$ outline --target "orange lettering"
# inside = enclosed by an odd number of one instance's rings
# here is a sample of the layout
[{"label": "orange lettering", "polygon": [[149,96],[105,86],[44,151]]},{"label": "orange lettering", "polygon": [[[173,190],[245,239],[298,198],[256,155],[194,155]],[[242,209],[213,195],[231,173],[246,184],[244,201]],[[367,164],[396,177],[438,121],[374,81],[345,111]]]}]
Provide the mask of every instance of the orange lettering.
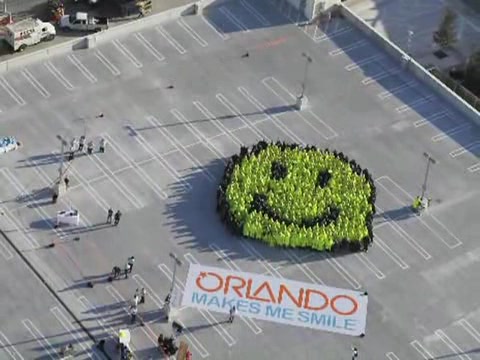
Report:
[{"label": "orange lettering", "polygon": [[[245,279],[242,278],[237,276],[230,275],[226,277],[224,292],[226,296],[229,291],[230,284],[232,289],[239,297],[243,298],[243,295],[241,291],[240,293],[240,289],[242,289],[245,287],[246,283]],[[242,284],[238,285],[235,285],[231,284],[231,280],[240,280]]]},{"label": "orange lettering", "polygon": [[[340,315],[347,316],[354,314],[358,309],[358,303],[355,298],[350,297],[352,296],[344,295],[338,295],[331,299],[331,307],[333,311]],[[347,312],[343,312],[337,309],[336,305],[336,301],[343,298],[351,301],[353,306],[351,310]]]},{"label": "orange lettering", "polygon": [[[259,301],[266,302],[276,303],[274,294],[273,293],[268,282],[263,282],[257,289],[253,295],[251,293],[253,280],[249,279],[247,282],[247,291],[246,298]],[[258,294],[262,291],[264,287],[266,287],[270,297],[270,299],[266,298],[262,298],[258,297]]]},{"label": "orange lettering", "polygon": [[282,302],[284,293],[288,296],[293,303],[299,308],[302,306],[304,293],[304,289],[300,287],[298,297],[297,299],[290,291],[286,285],[280,283],[278,302],[280,305]]},{"label": "orange lettering", "polygon": [[[328,306],[329,304],[329,299],[327,295],[320,291],[312,289],[307,289],[306,292],[305,300],[304,304],[304,308],[308,310],[313,310],[317,311],[322,310]],[[310,306],[310,302],[311,296],[312,294],[316,294],[321,296],[324,300],[324,304],[318,307],[312,306]]]},{"label": "orange lettering", "polygon": [[[215,292],[219,290],[223,287],[223,279],[219,274],[212,272],[202,272],[197,276],[196,283],[197,287],[206,292]],[[209,289],[204,287],[201,281],[202,280],[207,276],[211,276],[215,277],[218,281],[218,285],[216,287],[212,288]]]}]

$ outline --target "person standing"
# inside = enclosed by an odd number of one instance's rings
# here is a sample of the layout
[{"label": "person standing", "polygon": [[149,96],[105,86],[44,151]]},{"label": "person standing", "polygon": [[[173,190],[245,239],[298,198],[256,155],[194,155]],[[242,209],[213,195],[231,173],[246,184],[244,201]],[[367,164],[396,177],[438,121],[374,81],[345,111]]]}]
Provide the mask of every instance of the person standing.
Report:
[{"label": "person standing", "polygon": [[69,187],[69,182],[70,182],[69,178],[66,176],[65,175],[64,181],[66,189],[67,191]]},{"label": "person standing", "polygon": [[99,151],[100,153],[104,153],[105,151],[106,145],[106,141],[103,137],[100,139],[99,146]]},{"label": "person standing", "polygon": [[131,324],[134,324],[136,320],[137,312],[138,314],[138,309],[136,305],[132,305],[130,308],[131,322]]},{"label": "person standing", "polygon": [[112,223],[113,214],[113,210],[110,208],[109,207],[107,214],[107,220],[106,222],[110,224]]},{"label": "person standing", "polygon": [[139,303],[141,304],[144,304],[145,302],[146,291],[145,288],[142,288],[140,294],[140,299]]},{"label": "person standing", "polygon": [[90,156],[93,152],[93,149],[94,145],[92,140],[90,140],[87,145],[87,152]]},{"label": "person standing", "polygon": [[121,213],[119,209],[115,214],[114,217],[114,225],[116,226],[118,225],[122,214]]},{"label": "person standing", "polygon": [[358,356],[358,349],[356,347],[352,347],[352,360],[355,360]]},{"label": "person standing", "polygon": [[134,294],[133,299],[133,305],[137,307],[139,303],[139,289],[137,288]]},{"label": "person standing", "polygon": [[79,145],[78,149],[81,153],[83,151],[85,143],[86,137],[83,135],[82,135],[79,140]]},{"label": "person standing", "polygon": [[229,323],[233,323],[236,313],[236,307],[234,306],[233,305],[230,309],[229,313],[229,317],[228,321]]},{"label": "person standing", "polygon": [[131,256],[127,259],[127,263],[129,267],[129,273],[131,273],[133,269],[134,261],[135,263],[135,258],[134,256]]},{"label": "person standing", "polygon": [[125,264],[124,271],[125,279],[128,278],[128,274],[130,271],[130,266],[128,262]]}]

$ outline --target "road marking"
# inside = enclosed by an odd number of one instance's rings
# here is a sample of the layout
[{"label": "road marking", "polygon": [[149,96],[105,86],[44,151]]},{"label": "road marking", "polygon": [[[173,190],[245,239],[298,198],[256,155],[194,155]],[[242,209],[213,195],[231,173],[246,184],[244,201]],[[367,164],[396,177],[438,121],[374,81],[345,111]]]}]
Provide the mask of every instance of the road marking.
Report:
[{"label": "road marking", "polygon": [[395,109],[397,113],[403,113],[421,105],[428,103],[430,103],[432,99],[436,99],[434,95],[429,95],[415,100],[411,103],[400,106]]},{"label": "road marking", "polygon": [[23,356],[19,353],[15,347],[9,340],[6,336],[5,334],[0,331],[0,344],[2,349],[14,360],[24,360]]},{"label": "road marking", "polygon": [[458,324],[471,336],[479,343],[480,343],[480,333],[476,328],[475,330],[474,326],[469,323],[468,320],[464,319],[462,319],[458,321]]},{"label": "road marking", "polygon": [[381,92],[376,95],[382,100],[384,100],[392,96],[401,92],[406,89],[410,88],[417,83],[416,82],[415,80],[411,80],[413,81],[410,81],[394,87],[388,90]]},{"label": "road marking", "polygon": [[345,66],[345,69],[348,71],[352,71],[361,67],[362,66],[380,59],[383,59],[385,55],[381,54],[377,54],[372,56],[371,56]]},{"label": "road marking", "polygon": [[[55,317],[58,321],[70,335],[75,341],[82,349],[87,355],[90,359],[93,359],[92,349],[87,349],[87,348],[84,344],[79,337],[78,332],[76,329],[74,329],[70,322],[62,311],[56,306],[55,306],[50,309],[50,311]],[[97,356],[94,357],[97,358]]]},{"label": "road marking", "polygon": [[423,118],[414,122],[414,127],[417,128],[423,126],[427,124],[433,124],[434,122],[439,120],[445,117],[447,117],[452,114],[448,111],[444,110],[439,112],[438,112],[431,115],[425,118]]},{"label": "road marking", "polygon": [[69,56],[68,54],[68,58],[71,62],[85,77],[88,80],[93,84],[97,82],[98,80],[84,65],[74,54],[70,54]]},{"label": "road marking", "polygon": [[113,76],[119,76],[120,74],[120,72],[118,68],[112,63],[108,59],[100,50],[96,50],[95,53],[95,55],[100,62],[111,72]]},{"label": "road marking", "polygon": [[158,119],[153,116],[147,116],[146,119],[161,133],[178,149],[182,153],[184,157],[188,159],[191,163],[199,168],[204,176],[212,182],[216,183],[217,181],[216,177],[211,173],[209,169],[204,166],[200,161],[190,154],[182,144],[165,128],[162,128],[162,123]]},{"label": "road marking", "polygon": [[116,39],[112,41],[113,44],[117,49],[120,52],[137,68],[139,69],[143,67],[143,65],[125,46],[125,45],[120,42],[120,40]]},{"label": "road marking", "polygon": [[[221,324],[212,314],[209,310],[203,309],[198,308],[198,310],[203,317],[213,328],[226,343],[231,348],[236,342],[236,341]],[[157,266],[165,275],[170,280],[172,280],[173,273],[171,271],[165,264],[161,264]],[[176,284],[183,294],[185,286],[180,280],[176,279]],[[189,257],[185,256],[189,263],[199,263],[194,261],[196,260],[191,258],[191,254]]]},{"label": "road marking", "polygon": [[330,266],[342,277],[351,285],[353,289],[357,290],[361,288],[362,287],[360,284],[347,270],[339,261],[328,254],[320,253],[320,256],[325,259]]},{"label": "road marking", "polygon": [[[7,245],[5,244],[3,238],[1,242],[0,240],[0,253],[7,262],[13,258],[13,254],[12,253],[9,249]],[[5,215],[0,215],[3,216]]]},{"label": "road marking", "polygon": [[374,264],[372,262],[366,255],[365,253],[357,254],[359,253],[355,254],[355,255],[360,262],[365,266],[380,280],[385,278],[386,277],[384,273],[378,269],[378,267]]},{"label": "road marking", "polygon": [[271,276],[275,276],[279,278],[284,278],[277,270],[274,266],[268,262],[258,250],[246,240],[242,239],[241,240],[240,244],[250,256],[253,259],[260,263],[265,270],[270,273]]},{"label": "road marking", "polygon": [[451,356],[458,356],[458,359],[465,360],[471,360],[467,353],[458,346],[445,332],[439,329],[435,331],[435,335],[441,339],[450,349],[452,351],[456,354]]},{"label": "road marking", "polygon": [[70,82],[53,64],[50,60],[49,60],[44,63],[45,66],[49,71],[67,90],[71,91],[75,88]]},{"label": "road marking", "polygon": [[210,22],[203,16],[201,16],[202,19],[205,23],[208,26],[221,38],[225,41],[226,40],[230,39],[230,37],[229,35],[224,33],[220,30],[219,30],[217,26]]},{"label": "road marking", "polygon": [[247,33],[250,32],[250,31],[247,26],[246,26],[236,17],[225,7],[223,7],[223,6],[219,8],[219,11],[226,17],[243,32]]},{"label": "road marking", "polygon": [[[168,161],[164,158],[164,154],[162,154],[155,149],[139,132],[135,132],[134,139],[144,148],[146,152],[155,157],[162,167],[165,168],[170,175],[187,190],[191,190],[192,189],[191,185],[184,180],[180,178],[180,175],[174,167],[170,165]],[[180,151],[175,145],[175,151]],[[131,125],[130,127],[132,130],[133,128]]]},{"label": "road marking", "polygon": [[250,4],[245,0],[240,0],[240,5],[243,7],[255,17],[263,26],[267,26],[271,25],[270,21],[266,19],[263,15]]},{"label": "road marking", "polygon": [[279,129],[286,135],[296,142],[300,144],[304,144],[302,140],[291,131],[288,127],[281,123],[274,115],[272,116],[266,112],[268,109],[245,88],[241,86],[237,88],[240,93],[251,103],[257,108],[257,110],[263,113],[267,116],[266,120],[270,120],[275,126]]},{"label": "road marking", "polygon": [[431,140],[434,142],[438,142],[443,140],[447,138],[471,128],[473,126],[469,123],[465,123],[450,129],[444,132],[442,132],[432,137]]},{"label": "road marking", "polygon": [[[463,244],[463,242],[459,239],[438,219],[432,214],[429,214],[425,219],[421,217],[417,217],[419,221],[443,242],[447,246],[451,249],[453,249]],[[376,179],[375,181],[379,183],[389,194],[397,200],[400,204],[405,205],[404,203],[383,185],[381,184],[381,180],[385,179],[389,181],[396,187],[408,198],[413,202],[413,197],[397,183],[394,180],[387,176],[383,176]],[[443,230],[455,240],[455,244],[450,244],[435,230],[426,222],[426,218],[430,218],[436,222],[439,226],[443,228]]]},{"label": "road marking", "polygon": [[469,151],[473,150],[476,148],[480,147],[480,141],[475,141],[473,142],[468,144],[462,147],[460,147],[450,152],[450,156],[453,158],[457,157],[468,152]]},{"label": "road marking", "polygon": [[16,91],[8,82],[4,77],[0,77],[0,84],[2,87],[18,105],[22,106],[27,105],[25,101]]},{"label": "road marking", "polygon": [[397,355],[394,354],[396,353],[390,352],[389,352],[385,354],[388,359],[391,360],[400,360]]},{"label": "road marking", "polygon": [[[164,303],[149,284],[138,274],[132,275],[132,277],[139,287],[143,287],[147,289],[147,293],[152,302],[160,309],[164,308]],[[193,346],[203,359],[210,355],[203,345],[192,333],[187,330],[189,329],[185,327],[186,331],[184,334],[190,342],[190,345]]]},{"label": "road marking", "polygon": [[289,250],[285,250],[285,253],[289,258],[300,270],[312,283],[317,284],[325,285],[325,282],[318,277],[314,271],[309,268],[307,264],[303,263],[302,262],[302,261],[293,251]]},{"label": "road marking", "polygon": [[375,241],[383,252],[393,261],[403,270],[409,269],[409,265],[405,263],[401,257],[394,251],[377,235],[375,235]]},{"label": "road marking", "polygon": [[426,360],[431,360],[435,358],[429,351],[424,348],[418,340],[417,340],[410,342],[410,344],[417,352],[419,352],[422,357]]},{"label": "road marking", "polygon": [[[338,135],[333,129],[310,110],[304,112],[311,115],[321,125],[323,130],[328,134],[326,135],[319,129],[311,123],[304,117],[300,111],[295,111],[295,114],[304,121],[305,125],[306,124],[326,140],[329,140],[338,136]],[[275,82],[279,88],[283,90],[287,95],[290,98],[294,101],[296,101],[296,97],[291,93],[289,92],[287,88],[280,83],[276,78],[272,77],[267,77],[262,80],[262,83],[284,103],[287,104],[293,103],[278,93],[272,86],[268,84],[268,81]]]},{"label": "road marking", "polygon": [[361,47],[369,43],[368,42],[367,40],[359,40],[361,41],[357,41],[352,44],[349,45],[341,48],[338,48],[329,52],[329,55],[333,57],[350,52],[348,51]]},{"label": "road marking", "polygon": [[23,75],[27,80],[35,89],[39,94],[45,98],[49,98],[51,95],[40,83],[30,72],[26,67],[22,72]]},{"label": "road marking", "polygon": [[158,26],[154,29],[158,32],[182,55],[185,54],[187,52],[185,48],[181,45],[179,44],[177,40],[175,40],[162,26]]},{"label": "road marking", "polygon": [[403,70],[401,67],[397,66],[394,67],[380,72],[370,77],[367,77],[362,80],[362,84],[364,85],[368,85],[379,80],[401,73]]},{"label": "road marking", "polygon": [[24,326],[30,333],[38,343],[48,354],[50,358],[55,360],[59,357],[57,353],[50,343],[45,337],[38,329],[33,323],[30,319],[23,319],[22,322]]},{"label": "road marking", "polygon": [[177,20],[177,24],[185,30],[199,45],[203,47],[207,47],[208,46],[208,42],[203,39],[196,31],[181,18]]},{"label": "road marking", "polygon": [[480,170],[480,162],[478,163],[477,163],[469,167],[468,166],[468,171],[472,173],[476,173],[475,172]]},{"label": "road marking", "polygon": [[[156,346],[158,346],[157,339],[156,335],[155,334],[147,323],[142,323],[145,325],[139,327],[149,340]],[[106,288],[107,292],[120,304],[124,304],[127,305],[128,303],[115,288],[111,285],[107,285]],[[130,314],[129,309],[125,306],[122,305],[122,309],[130,316]],[[141,318],[140,314],[138,314],[137,317]]]},{"label": "road marking", "polygon": [[135,38],[145,47],[148,52],[156,58],[159,62],[163,62],[165,60],[165,56],[158,51],[141,33],[135,33]]},{"label": "road marking", "polygon": [[[11,212],[11,211],[5,208],[0,208],[3,212],[3,217],[7,219],[14,228],[16,232],[18,232],[21,234],[28,246],[25,250],[28,250],[41,247],[40,246],[40,245],[36,239],[34,237],[27,233],[27,231],[24,226],[23,228],[21,225],[15,218],[15,217]],[[25,249],[21,249],[19,250],[23,250]]]},{"label": "road marking", "polygon": [[122,150],[120,146],[116,143],[112,137],[106,133],[103,133],[101,136],[107,139],[110,145],[111,143],[112,148],[127,164],[131,164],[138,176],[143,179],[145,183],[147,183],[150,187],[160,199],[164,200],[168,198],[168,196],[164,190],[147,174],[143,168],[139,167],[130,157],[127,153]]},{"label": "road marking", "polygon": [[351,27],[345,27],[338,30],[334,31],[330,33],[323,34],[320,36],[315,38],[314,36],[312,39],[315,43],[323,42],[321,41],[331,40],[341,35],[346,34],[353,31],[353,28]]},{"label": "road marking", "polygon": [[[221,131],[221,135],[227,134],[238,146],[242,145],[242,141],[233,134],[221,121],[217,121],[218,117],[214,116],[200,101],[193,101],[194,106],[208,119],[211,119],[211,123]],[[216,137],[211,137],[210,140],[214,138]]]}]

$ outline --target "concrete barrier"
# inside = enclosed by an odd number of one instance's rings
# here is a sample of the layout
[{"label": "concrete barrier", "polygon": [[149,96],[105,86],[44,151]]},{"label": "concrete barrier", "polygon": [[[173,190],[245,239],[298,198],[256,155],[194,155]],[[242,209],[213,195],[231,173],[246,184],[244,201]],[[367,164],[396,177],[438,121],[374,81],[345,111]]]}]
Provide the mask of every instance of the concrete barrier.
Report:
[{"label": "concrete barrier", "polygon": [[406,69],[418,79],[435,91],[440,97],[446,101],[459,112],[466,117],[480,126],[480,113],[464,100],[439,80],[427,71],[417,62],[413,59],[400,48],[386,38],[353,12],[342,4],[338,7],[345,18],[376,43],[392,57],[396,59],[402,63]]}]

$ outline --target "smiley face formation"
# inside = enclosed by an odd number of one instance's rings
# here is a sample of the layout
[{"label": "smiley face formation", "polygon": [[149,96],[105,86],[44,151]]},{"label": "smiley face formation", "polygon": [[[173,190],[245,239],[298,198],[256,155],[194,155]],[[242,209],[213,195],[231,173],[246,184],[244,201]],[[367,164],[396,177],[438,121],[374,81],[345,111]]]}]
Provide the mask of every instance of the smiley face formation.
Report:
[{"label": "smiley face formation", "polygon": [[302,247],[330,251],[345,247],[353,251],[366,250],[373,240],[372,219],[375,212],[375,187],[371,176],[366,170],[362,170],[357,163],[338,152],[281,143],[271,144],[262,141],[249,148],[242,148],[240,154],[232,157],[226,167],[223,180],[217,192],[217,209],[226,225],[239,235],[261,240],[273,246]]}]

